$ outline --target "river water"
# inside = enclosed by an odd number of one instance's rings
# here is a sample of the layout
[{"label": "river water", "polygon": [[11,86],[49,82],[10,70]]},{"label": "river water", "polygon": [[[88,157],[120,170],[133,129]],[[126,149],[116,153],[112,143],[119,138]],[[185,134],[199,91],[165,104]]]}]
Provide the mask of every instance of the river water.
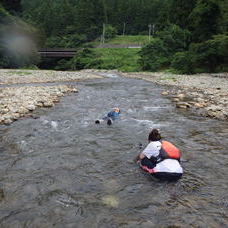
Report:
[{"label": "river water", "polygon": [[[16,121],[11,126],[0,126],[0,227],[105,227],[228,227],[228,219],[228,126],[226,122],[202,118],[188,112],[177,110],[170,100],[160,95],[166,87],[159,87],[152,83],[141,80],[122,78],[111,76],[100,80],[92,80],[84,82],[70,83],[78,88],[80,92],[62,98],[60,103],[50,109],[40,109],[35,111],[36,119],[26,118]],[[132,161],[139,151],[138,143],[146,144],[148,133],[153,128],[159,128],[163,137],[176,145],[182,150],[184,174],[183,178],[177,183],[169,183],[157,181],[142,171]],[[105,124],[95,125],[94,120],[102,116],[116,105],[122,109],[121,119],[109,127]]]}]

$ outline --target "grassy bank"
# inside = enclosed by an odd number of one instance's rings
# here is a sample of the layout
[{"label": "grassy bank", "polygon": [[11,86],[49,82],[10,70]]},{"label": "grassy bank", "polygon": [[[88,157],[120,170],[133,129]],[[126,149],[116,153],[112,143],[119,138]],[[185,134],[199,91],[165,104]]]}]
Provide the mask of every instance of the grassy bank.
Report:
[{"label": "grassy bank", "polygon": [[95,49],[91,49],[97,54],[99,60],[101,60],[101,64],[97,68],[104,69],[117,69],[122,71],[129,72],[139,71],[140,67],[138,63],[139,56],[138,53],[141,49],[139,48],[93,48]]},{"label": "grassy bank", "polygon": [[114,38],[106,42],[109,44],[118,44],[122,45],[127,44],[134,45],[138,45],[142,46],[148,44],[149,42],[148,36],[142,35],[133,35],[135,36],[131,35],[133,36],[117,36]]},{"label": "grassy bank", "polygon": [[[148,44],[149,43],[149,39],[148,36],[142,35],[124,35],[126,36],[120,35],[118,35],[111,39],[107,39],[105,40],[105,44],[116,45],[132,45],[143,46]],[[101,40],[96,40],[96,41],[88,43],[87,44],[87,45],[91,45],[96,47],[97,46],[101,44],[100,41]]]}]

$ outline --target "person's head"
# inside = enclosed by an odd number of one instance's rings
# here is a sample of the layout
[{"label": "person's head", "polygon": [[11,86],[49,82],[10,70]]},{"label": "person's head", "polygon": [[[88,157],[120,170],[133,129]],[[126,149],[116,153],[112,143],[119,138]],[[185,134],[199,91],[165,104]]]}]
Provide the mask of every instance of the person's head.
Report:
[{"label": "person's head", "polygon": [[149,133],[148,140],[149,141],[157,141],[161,140],[161,136],[158,129],[151,129],[153,130]]},{"label": "person's head", "polygon": [[118,113],[120,113],[120,109],[117,107],[116,106],[113,110]]}]

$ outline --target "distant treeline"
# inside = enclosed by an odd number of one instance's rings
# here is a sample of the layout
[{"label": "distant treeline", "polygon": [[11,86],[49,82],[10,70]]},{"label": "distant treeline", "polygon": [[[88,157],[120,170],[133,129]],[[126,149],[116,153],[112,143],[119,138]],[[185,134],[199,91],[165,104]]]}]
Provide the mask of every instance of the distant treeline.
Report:
[{"label": "distant treeline", "polygon": [[[35,42],[44,47],[79,47],[84,43],[98,39],[103,34],[103,24],[106,24],[106,38],[110,38],[118,34],[133,35],[148,34],[149,28],[152,36],[151,43],[144,47],[140,53],[140,58],[139,62],[142,70],[155,71],[171,68],[180,73],[215,72],[220,71],[227,71],[228,53],[228,0],[193,0],[189,1],[185,0],[1,0],[0,11],[0,23],[3,25],[0,32],[4,30],[6,24],[10,24],[10,21],[18,22],[16,16],[21,19],[21,24],[27,24],[23,30],[31,36],[35,33]],[[29,60],[15,64],[10,59],[11,52],[7,52],[8,56],[5,58],[4,45],[0,42],[0,67],[16,67],[22,64],[29,65]],[[33,56],[33,64],[36,64],[34,53]]]}]

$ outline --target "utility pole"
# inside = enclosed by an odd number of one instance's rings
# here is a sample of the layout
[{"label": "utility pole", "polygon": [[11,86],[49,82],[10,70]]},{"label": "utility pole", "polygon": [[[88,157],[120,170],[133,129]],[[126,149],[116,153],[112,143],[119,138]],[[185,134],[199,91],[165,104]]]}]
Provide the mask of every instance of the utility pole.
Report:
[{"label": "utility pole", "polygon": [[123,35],[122,33],[123,37],[125,35],[126,23],[124,21],[123,31]]},{"label": "utility pole", "polygon": [[102,41],[103,45],[105,42],[105,23],[103,23],[103,28]]},{"label": "utility pole", "polygon": [[100,38],[100,44],[104,43],[103,42],[103,35],[101,35]]},{"label": "utility pole", "polygon": [[151,39],[151,33],[152,25],[150,24],[148,25],[149,29],[149,43]]}]

